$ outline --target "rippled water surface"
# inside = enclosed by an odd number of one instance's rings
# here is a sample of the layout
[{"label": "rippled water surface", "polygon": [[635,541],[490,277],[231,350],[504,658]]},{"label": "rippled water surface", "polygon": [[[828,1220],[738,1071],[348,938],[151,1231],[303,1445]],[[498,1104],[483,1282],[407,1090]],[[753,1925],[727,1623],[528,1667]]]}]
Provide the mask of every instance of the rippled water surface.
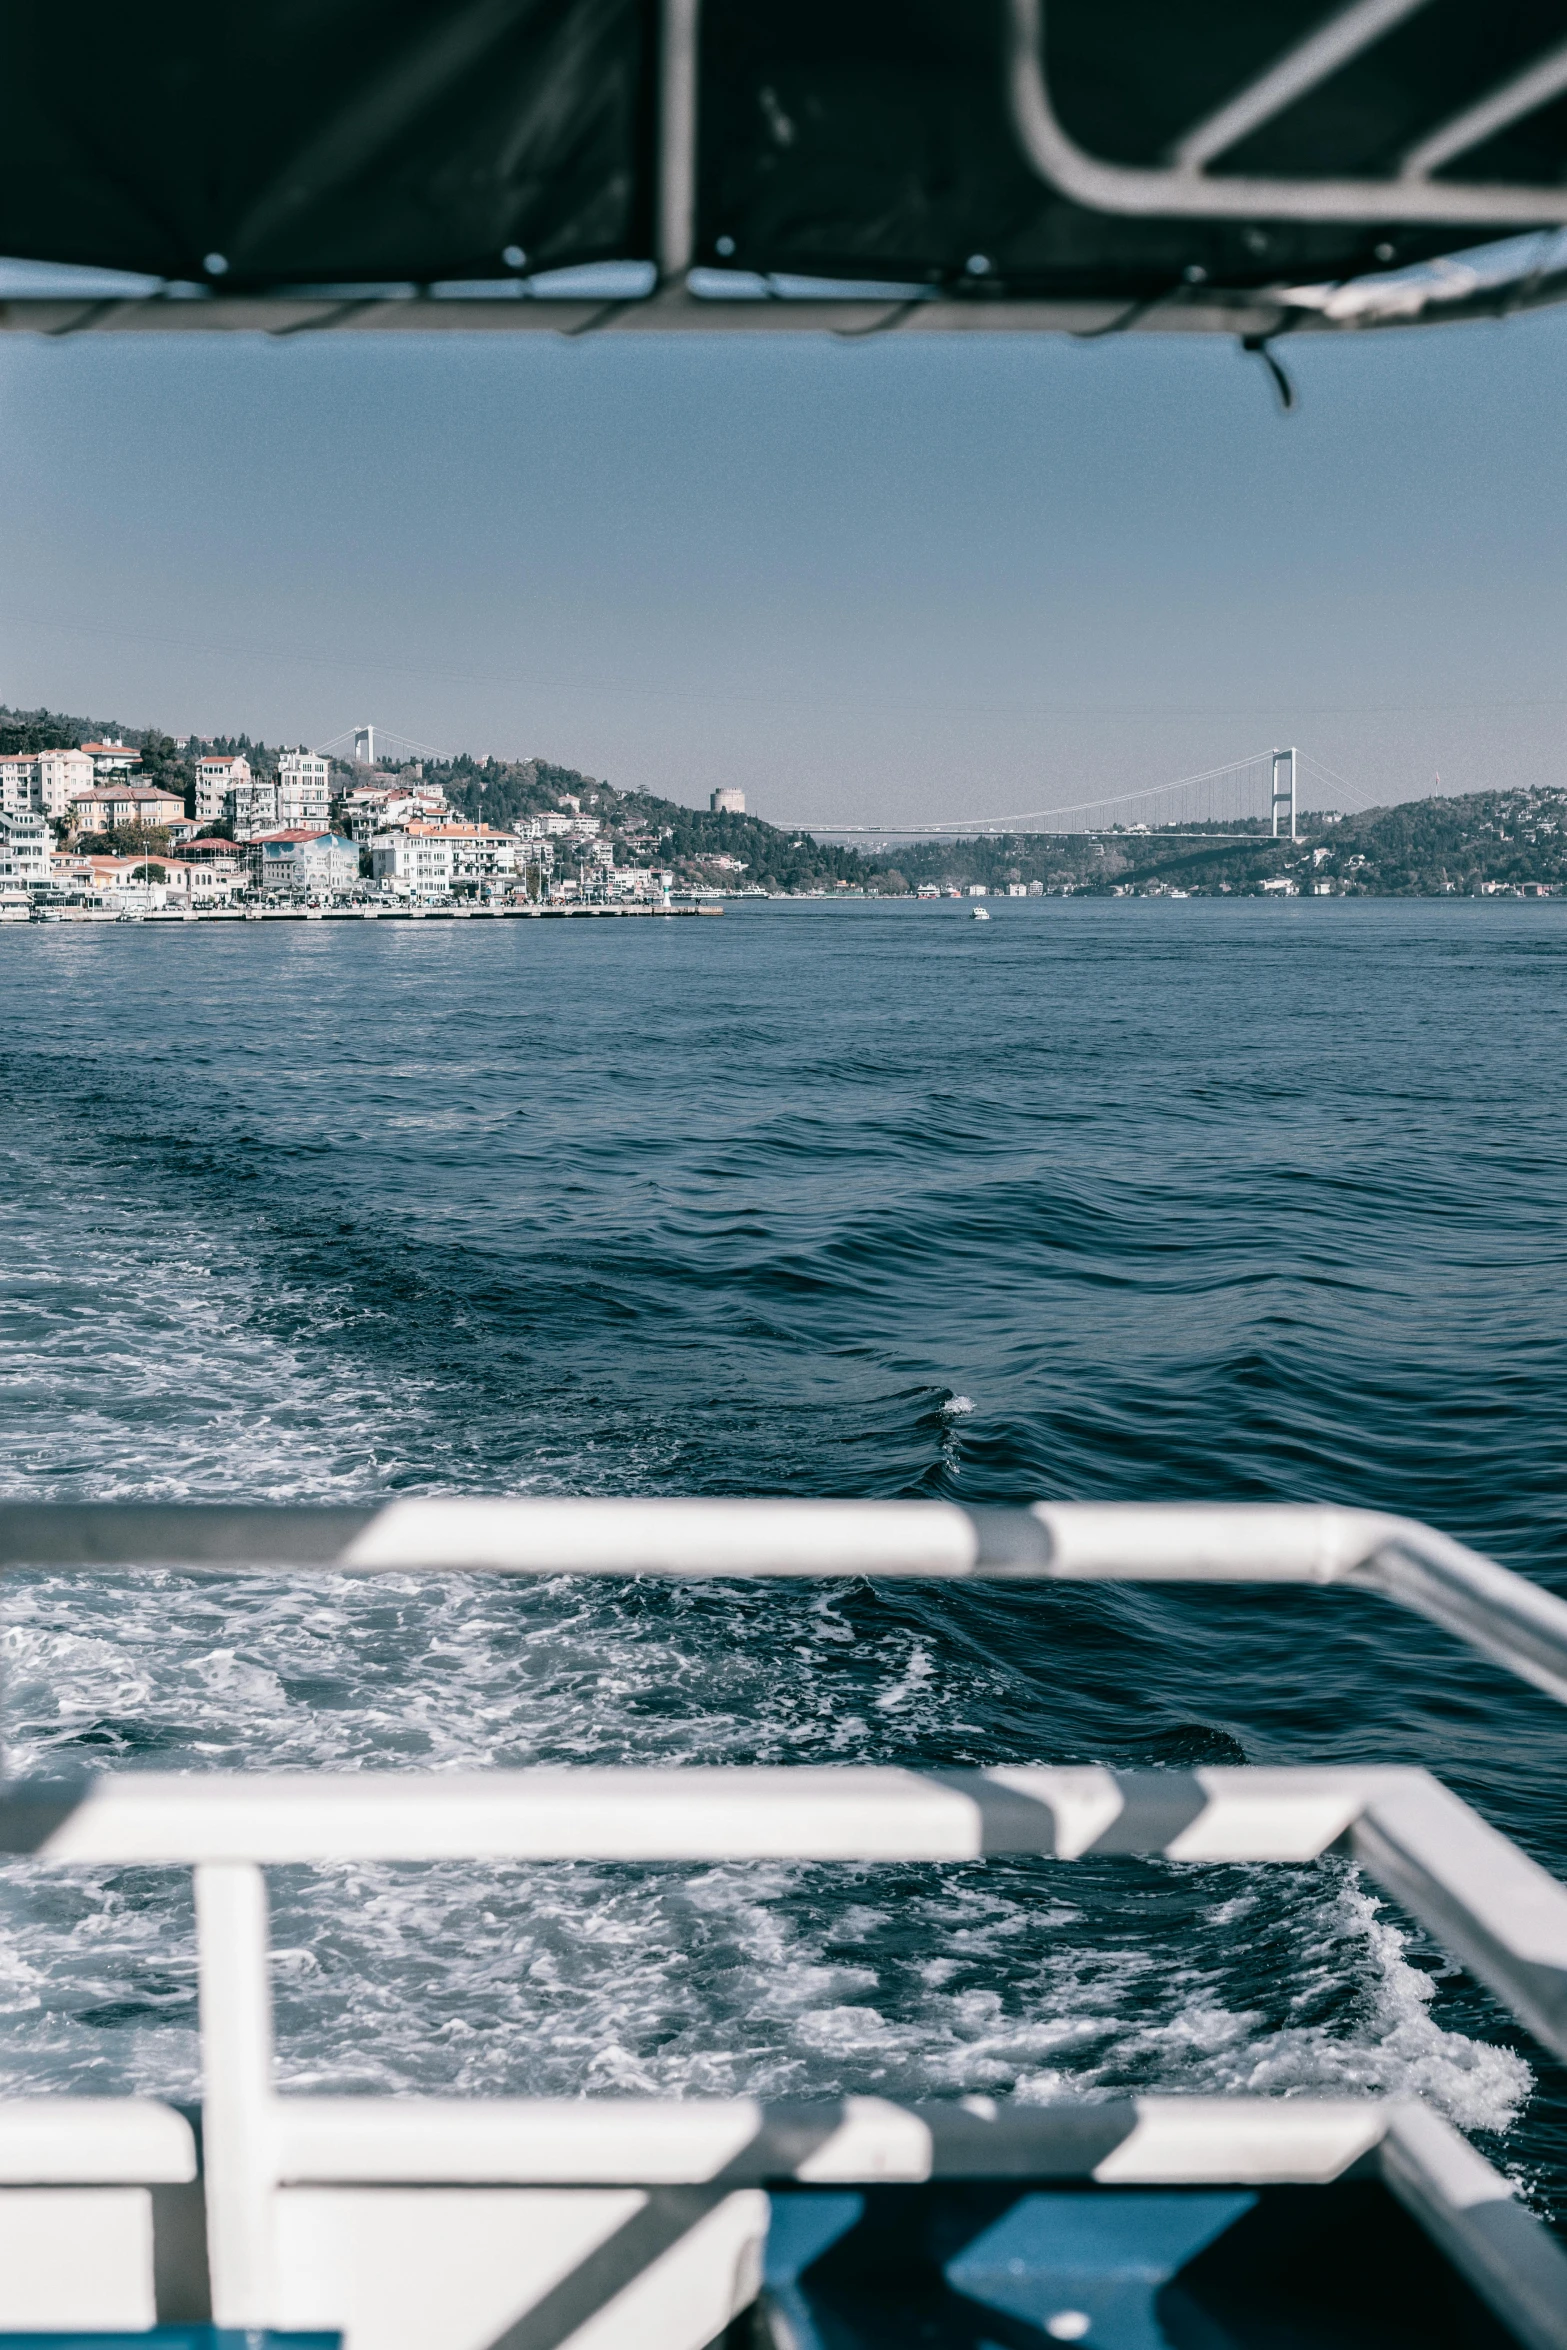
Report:
[{"label": "rippled water surface", "polygon": [[[18,1497],[360,1498],[409,1491],[1329,1498],[1411,1511],[1566,1589],[1567,915],[1557,906],[1005,902],[982,927],[952,904],[742,905],[702,922],[0,931],[13,1009],[3,1058],[2,1491]],[[1073,2089],[1420,2090],[1546,2202],[1567,2200],[1567,2084],[1472,1982],[1346,1865],[1210,1869],[1106,1861],[927,1868],[362,1868],[273,1878],[283,2074],[345,2088],[1058,2094]],[[22,1765],[421,1767],[616,1760],[1423,1760],[1564,1874],[1560,1712],[1419,1623],[1350,1595],[548,1584],[27,1576],[5,1599],[7,1742]],[[188,1884],[162,1872],[0,1876],[0,2084],[188,2093],[196,2061]]]}]

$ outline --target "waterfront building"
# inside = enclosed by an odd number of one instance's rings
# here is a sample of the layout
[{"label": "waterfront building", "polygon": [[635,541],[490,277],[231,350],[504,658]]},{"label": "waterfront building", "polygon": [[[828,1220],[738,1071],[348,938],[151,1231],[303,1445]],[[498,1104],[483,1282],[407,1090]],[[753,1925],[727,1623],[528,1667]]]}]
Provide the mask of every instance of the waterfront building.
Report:
[{"label": "waterfront building", "polygon": [[324,832],[328,823],[330,808],[330,762],[324,757],[303,748],[282,754],[278,770],[276,824],[281,828],[317,828]]},{"label": "waterfront building", "polygon": [[139,749],[127,745],[118,738],[107,738],[101,741],[89,741],[81,746],[82,752],[91,759],[95,775],[99,777],[131,772],[140,765],[141,755]]},{"label": "waterfront building", "polygon": [[372,877],[399,892],[423,897],[446,895],[457,890],[510,883],[520,868],[540,860],[535,852],[547,849],[547,844],[519,841],[515,836],[480,823],[453,821],[442,823],[414,820],[396,829],[375,834],[371,843]]},{"label": "waterfront building", "polygon": [[236,787],[249,784],[254,780],[248,760],[242,755],[207,754],[198,759],[195,810],[197,823],[207,825],[220,821],[230,814],[229,797]]},{"label": "waterfront building", "polygon": [[732,786],[714,788],[710,796],[710,812],[742,815],[746,813],[746,801],[743,789]]},{"label": "waterfront building", "polygon": [[352,889],[359,880],[359,848],[352,840],[324,829],[288,826],[256,837],[249,842],[249,869],[251,886],[265,892],[326,895]]},{"label": "waterfront building", "polygon": [[50,858],[53,844],[49,823],[41,810],[0,810],[0,883],[13,888],[46,886],[50,879]]},{"label": "waterfront building", "polygon": [[193,866],[236,881],[248,872],[248,854],[246,850],[220,837],[204,839],[194,839],[183,846],[182,854],[187,862]]},{"label": "waterfront building", "polygon": [[[154,885],[145,878],[149,870],[164,871],[162,859],[72,852],[57,852],[51,859],[52,895],[58,900],[94,905],[116,913],[142,913],[162,906],[166,899],[163,884]],[[144,878],[133,880],[133,874]]]},{"label": "waterfront building", "polygon": [[452,884],[453,846],[444,828],[415,824],[396,830],[376,833],[371,840],[372,878],[376,883],[390,886],[397,894],[426,897],[449,894]]},{"label": "waterfront building", "polygon": [[607,869],[602,876],[610,898],[650,902],[667,901],[668,889],[673,879],[672,875],[641,866],[622,866]]},{"label": "waterfront building", "polygon": [[149,853],[132,857],[57,851],[50,860],[54,896],[96,902],[117,912],[137,913],[170,908],[182,912],[222,905],[232,897],[240,879],[236,871],[218,872],[205,860],[198,862]]}]

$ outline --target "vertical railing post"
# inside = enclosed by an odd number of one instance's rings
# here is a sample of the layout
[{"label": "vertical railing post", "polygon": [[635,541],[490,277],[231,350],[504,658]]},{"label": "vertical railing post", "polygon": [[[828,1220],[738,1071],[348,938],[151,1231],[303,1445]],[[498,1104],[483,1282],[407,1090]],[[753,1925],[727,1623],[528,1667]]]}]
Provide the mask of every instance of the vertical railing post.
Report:
[{"label": "vertical railing post", "polygon": [[680,287],[692,265],[695,231],[700,0],[661,0],[660,17],[661,51],[659,65],[658,267],[662,285]]},{"label": "vertical railing post", "polygon": [[267,1904],[263,1872],[252,1864],[201,1864],[195,1871],[203,2088],[203,2158],[213,2316],[218,2327],[263,2328],[274,2318],[273,2195],[276,2174]]}]

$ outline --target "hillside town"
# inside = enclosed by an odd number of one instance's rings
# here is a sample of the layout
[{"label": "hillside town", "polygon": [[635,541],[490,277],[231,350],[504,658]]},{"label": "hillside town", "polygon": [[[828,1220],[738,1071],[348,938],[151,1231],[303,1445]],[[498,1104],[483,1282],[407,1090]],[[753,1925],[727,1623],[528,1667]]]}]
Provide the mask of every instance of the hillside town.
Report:
[{"label": "hillside town", "polygon": [[57,711],[0,706],[0,917],[12,919],[161,919],[297,912],[688,912],[726,897],[853,893],[874,885],[875,867],[855,852],[759,820],[735,784],[712,789],[703,808],[628,789],[545,759],[433,754],[378,758],[374,729],[357,730],[351,758],[301,744],[273,746],[245,736],[180,736]]},{"label": "hillside town", "polygon": [[382,899],[430,907],[461,902],[668,903],[677,880],[672,868],[628,858],[600,815],[567,792],[556,806],[493,824],[466,816],[416,761],[396,769],[348,768],[304,746],[254,762],[242,751],[176,742],[190,772],[183,787],[145,772],[141,748],[117,736],[0,754],[0,893],[10,906],[130,914],[286,904],[339,905]]}]

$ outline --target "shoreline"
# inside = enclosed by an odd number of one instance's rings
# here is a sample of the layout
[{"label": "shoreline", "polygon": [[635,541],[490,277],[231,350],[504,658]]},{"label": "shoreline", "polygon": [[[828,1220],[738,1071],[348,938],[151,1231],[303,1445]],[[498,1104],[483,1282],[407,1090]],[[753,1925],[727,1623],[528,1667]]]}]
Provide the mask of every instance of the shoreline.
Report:
[{"label": "shoreline", "polygon": [[16,927],[40,924],[188,926],[201,923],[235,925],[248,923],[311,922],[506,921],[516,920],[628,918],[663,919],[721,915],[722,905],[671,906],[578,905],[510,907],[208,909],[125,914],[87,909],[62,909],[31,915]]}]

